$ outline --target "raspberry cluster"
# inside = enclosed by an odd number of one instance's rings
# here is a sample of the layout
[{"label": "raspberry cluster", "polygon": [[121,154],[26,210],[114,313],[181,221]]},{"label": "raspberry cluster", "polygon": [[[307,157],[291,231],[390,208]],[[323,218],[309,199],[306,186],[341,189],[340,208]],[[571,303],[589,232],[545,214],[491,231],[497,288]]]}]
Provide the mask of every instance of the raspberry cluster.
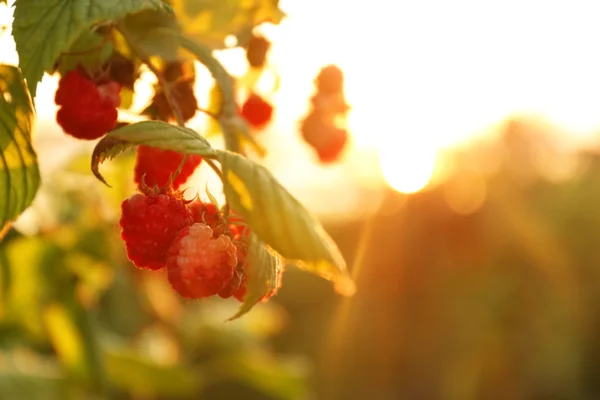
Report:
[{"label": "raspberry cluster", "polygon": [[65,133],[79,139],[92,140],[101,137],[115,126],[118,114],[117,109],[120,104],[120,84],[114,81],[102,82],[97,82],[91,79],[78,69],[73,69],[62,77],[55,95],[55,103],[60,107],[57,113],[57,121]]},{"label": "raspberry cluster", "polygon": [[[217,295],[223,298],[233,297],[242,302],[246,293],[248,252],[247,242],[248,228],[232,218],[226,219],[215,205],[197,200],[186,201],[179,191],[152,188],[142,185],[141,192],[133,195],[122,203],[122,215],[120,220],[121,236],[125,243],[128,257],[136,267],[157,270],[166,268],[168,279],[173,289],[183,297],[197,299]],[[277,289],[266,295],[260,300],[265,300],[274,295]]]},{"label": "raspberry cluster", "polygon": [[312,108],[308,115],[302,120],[300,129],[303,138],[315,151],[320,162],[326,164],[338,161],[348,141],[349,136],[347,130],[337,126],[337,122],[344,119],[349,108],[345,98],[343,73],[336,65],[330,65],[321,69],[315,80],[316,92],[311,99]]}]

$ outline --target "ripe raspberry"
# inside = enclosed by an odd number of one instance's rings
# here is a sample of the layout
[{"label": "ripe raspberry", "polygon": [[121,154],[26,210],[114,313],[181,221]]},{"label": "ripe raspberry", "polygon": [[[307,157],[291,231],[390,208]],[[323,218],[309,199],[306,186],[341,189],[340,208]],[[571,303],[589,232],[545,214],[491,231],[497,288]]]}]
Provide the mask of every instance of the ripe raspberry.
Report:
[{"label": "ripe raspberry", "polygon": [[122,215],[120,220],[121,236],[125,243],[128,257],[137,267],[158,270],[166,265],[168,249],[179,231],[193,223],[192,215],[179,193],[168,192],[170,193],[160,193],[136,194],[122,202]]},{"label": "ripe raspberry", "polygon": [[216,227],[222,223],[225,223],[225,221],[219,214],[219,210],[214,204],[210,203],[205,203],[198,199],[189,204],[189,206],[195,223],[203,223],[215,230]]},{"label": "ripe raspberry", "polygon": [[337,161],[348,140],[348,134],[347,130],[331,126],[327,131],[327,135],[328,139],[326,143],[320,147],[315,149],[321,163],[325,164]]},{"label": "ripe raspberry", "polygon": [[266,61],[266,56],[271,44],[268,40],[263,37],[256,36],[252,36],[247,44],[246,49],[246,57],[250,66],[256,68],[260,68],[264,66]]},{"label": "ripe raspberry", "polygon": [[101,137],[115,126],[118,114],[116,108],[121,104],[119,95],[120,85],[114,81],[99,85],[89,79],[76,69],[69,72],[60,80],[58,89],[55,95],[55,102],[60,108],[57,113],[57,121],[65,133],[77,138],[91,140]]},{"label": "ripe raspberry", "polygon": [[301,132],[304,140],[313,147],[322,163],[331,163],[338,159],[348,140],[348,132],[344,129],[338,128],[330,122],[326,121],[319,113],[313,112],[302,121]]},{"label": "ripe raspberry", "polygon": [[339,93],[343,91],[344,82],[344,78],[343,73],[341,69],[335,65],[329,65],[322,68],[319,73],[315,80],[317,90],[323,94],[334,94]]},{"label": "ripe raspberry", "polygon": [[255,93],[251,93],[242,106],[241,111],[242,117],[254,128],[260,129],[266,126],[272,118],[273,112],[273,106],[266,101],[261,97]]},{"label": "ripe raspberry", "polygon": [[196,223],[180,231],[169,249],[167,262],[168,278],[171,285],[181,296],[189,298],[202,298],[217,294],[233,280],[234,270],[237,264],[236,248],[229,237],[222,235],[215,238],[210,227],[202,223]]},{"label": "ripe raspberry", "polygon": [[333,115],[340,114],[345,115],[351,107],[347,103],[343,92],[329,95],[318,92],[310,99],[315,110],[318,110],[319,113]]},{"label": "ripe raspberry", "polygon": [[[144,183],[151,187],[156,185],[160,188],[167,188],[169,180],[176,171],[183,159],[184,155],[176,152],[145,146],[139,146],[137,151],[136,162],[134,173],[134,179],[138,186],[142,184],[142,177]],[[186,160],[179,174],[173,179],[172,188],[175,190],[189,178],[200,164],[202,160],[201,156],[193,155],[189,155]]]}]

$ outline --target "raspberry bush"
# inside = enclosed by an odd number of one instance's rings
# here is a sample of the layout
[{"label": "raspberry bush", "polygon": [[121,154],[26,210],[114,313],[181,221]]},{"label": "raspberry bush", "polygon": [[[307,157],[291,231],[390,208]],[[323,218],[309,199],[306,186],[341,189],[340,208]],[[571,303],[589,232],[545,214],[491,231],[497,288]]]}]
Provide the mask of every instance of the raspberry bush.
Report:
[{"label": "raspberry bush", "polygon": [[[57,123],[67,135],[77,139],[96,140],[91,156],[91,170],[100,181],[107,183],[99,171],[102,163],[129,149],[137,151],[131,182],[137,190],[122,201],[119,225],[125,251],[132,264],[142,270],[166,270],[167,278],[174,291],[182,297],[198,299],[213,296],[236,299],[242,302],[238,317],[249,311],[256,303],[270,299],[281,285],[284,259],[334,281],[343,292],[352,293],[353,287],[338,249],[315,218],[261,165],[247,156],[248,144],[261,155],[274,149],[262,149],[249,132],[264,129],[272,120],[276,109],[252,86],[239,88],[235,79],[212,54],[212,50],[224,48],[225,37],[234,34],[238,45],[245,49],[248,68],[260,75],[268,64],[269,39],[251,33],[258,19],[248,18],[246,28],[232,32],[218,29],[209,36],[190,30],[194,16],[186,14],[180,3],[157,0],[120,2],[116,0],[88,1],[57,0],[58,6],[51,13],[42,0],[20,0],[15,4],[13,30],[20,66],[0,66],[0,88],[7,88],[0,102],[6,114],[19,123],[0,126],[18,126],[16,132],[9,132],[19,149],[23,178],[6,179],[3,184],[21,186],[2,190],[18,194],[10,198],[2,223],[10,221],[29,205],[39,184],[36,155],[30,143],[36,86],[46,71],[58,75],[58,88],[55,95]],[[332,125],[332,116],[346,112],[341,71],[331,66],[324,69],[316,80],[317,94],[313,98],[312,127],[302,130],[303,137],[316,151],[321,162],[330,163],[338,159],[347,142],[347,131]],[[225,202],[219,205],[209,194],[209,201],[199,198],[191,175],[204,163],[222,182]],[[219,104],[202,110],[196,97],[197,67],[196,60],[211,73]],[[130,108],[145,69],[156,77],[147,107],[140,112],[138,123],[119,118],[134,112]],[[224,137],[225,150],[213,148],[200,132],[187,125],[199,112],[208,115]],[[277,23],[283,16],[275,1],[256,11],[261,19]],[[238,89],[248,94],[240,104]],[[64,28],[59,38],[54,31],[56,25]],[[296,228],[289,231],[283,229],[282,223]],[[271,196],[278,201],[266,201]]]},{"label": "raspberry bush", "polygon": [[[229,350],[225,354],[207,336],[185,331],[200,321],[194,310],[207,312],[222,303],[230,311],[222,319],[253,318],[252,307],[273,298],[285,283],[284,266],[289,263],[333,281],[340,294],[351,295],[354,289],[341,254],[318,220],[261,165],[260,157],[276,148],[263,148],[254,135],[269,126],[277,112],[272,95],[256,84],[264,74],[278,74],[269,62],[270,41],[256,29],[263,21],[277,24],[284,16],[275,0],[258,1],[254,6],[200,2],[190,8],[191,0],[21,0],[8,2],[14,17],[10,28],[18,55],[18,65],[0,65],[0,132],[3,172],[0,176],[0,238],[8,237],[6,249],[0,247],[1,285],[4,330],[23,329],[22,337],[31,338],[33,350],[57,365],[48,376],[65,378],[51,387],[41,385],[51,398],[194,398],[211,397],[196,377],[214,382],[245,379],[252,384],[269,381],[272,371],[256,370],[257,378],[215,365],[231,362]],[[40,169],[32,139],[35,135],[35,117],[38,83],[46,76],[58,84],[54,97],[56,130],[65,135],[61,138],[90,158],[91,174],[86,179],[79,164],[69,160],[68,172]],[[54,225],[28,237],[10,226],[32,203],[40,186],[40,176],[47,176],[43,192],[62,203]],[[245,51],[247,75],[235,78],[212,54],[229,46],[227,41]],[[158,337],[176,342],[177,361],[156,362],[144,341]],[[217,328],[219,339],[242,346],[236,354],[265,352],[254,338],[242,341],[225,327]],[[208,173],[220,180],[223,194],[218,201],[195,180]],[[312,101],[319,110],[343,108],[338,91],[336,101],[330,92]],[[333,134],[324,135],[335,137],[334,144],[318,144],[322,160],[335,160],[342,140]],[[221,135],[223,147],[213,147],[207,138],[211,132],[197,123],[209,118],[213,133]],[[288,388],[281,389],[268,385],[261,389],[279,399]],[[208,31],[196,28],[203,17],[214,21]],[[4,380],[0,386],[1,397],[11,398]],[[47,155],[59,164],[69,154]],[[205,89],[210,89],[210,105],[201,101]],[[290,369],[274,363],[278,377]],[[21,390],[36,390],[36,385],[20,385]],[[22,392],[17,398],[39,398]],[[202,348],[215,350],[208,359]],[[106,171],[102,164],[116,158]],[[276,309],[266,304],[260,312]]]}]

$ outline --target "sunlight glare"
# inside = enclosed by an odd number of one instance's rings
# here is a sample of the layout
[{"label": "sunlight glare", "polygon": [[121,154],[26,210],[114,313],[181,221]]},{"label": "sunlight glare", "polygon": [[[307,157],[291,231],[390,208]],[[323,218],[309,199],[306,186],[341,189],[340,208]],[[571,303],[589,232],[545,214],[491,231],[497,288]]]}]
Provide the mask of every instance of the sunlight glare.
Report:
[{"label": "sunlight glare", "polygon": [[[600,59],[593,50],[597,45],[600,29],[594,20],[600,5],[592,1],[533,1],[508,0],[492,3],[473,0],[408,2],[373,0],[366,11],[363,4],[332,0],[326,3],[308,0],[299,5],[288,0],[280,2],[291,18],[285,21],[275,56],[281,62],[283,81],[296,76],[295,86],[308,85],[304,75],[327,63],[337,63],[345,72],[346,95],[352,108],[349,117],[349,125],[355,145],[362,148],[376,148],[381,154],[382,170],[388,183],[395,187],[416,188],[431,167],[429,162],[416,162],[416,152],[401,158],[389,152],[389,138],[398,135],[412,135],[417,130],[427,137],[429,147],[438,149],[451,148],[485,132],[487,127],[515,113],[521,112],[538,114],[567,129],[574,140],[589,138],[600,125]],[[331,29],[332,17],[343,9],[343,17],[335,19],[335,29]],[[299,47],[307,49],[305,57],[297,55]],[[310,23],[311,29],[298,29]],[[305,88],[298,87],[298,93],[306,92]]]},{"label": "sunlight glare", "polygon": [[397,191],[408,194],[416,192],[424,188],[430,180],[433,174],[436,165],[437,153],[435,149],[422,143],[406,143],[400,146],[390,145],[381,147],[379,154],[379,160],[383,176],[390,186]]}]

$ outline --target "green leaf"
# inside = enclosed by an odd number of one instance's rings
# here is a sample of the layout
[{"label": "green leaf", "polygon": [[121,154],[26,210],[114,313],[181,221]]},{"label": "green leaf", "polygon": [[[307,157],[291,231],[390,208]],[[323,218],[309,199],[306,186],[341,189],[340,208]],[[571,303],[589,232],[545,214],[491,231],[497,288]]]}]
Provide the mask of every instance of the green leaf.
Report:
[{"label": "green leaf", "polygon": [[177,44],[173,36],[162,34],[164,30],[180,33],[180,28],[174,15],[165,12],[154,10],[146,10],[138,13],[129,15],[124,18],[119,28],[126,32],[128,40],[132,41],[137,49],[141,50],[144,54],[152,56],[158,56],[167,61],[174,61],[184,59],[178,50]]},{"label": "green leaf", "polygon": [[163,9],[163,3],[159,0],[18,0],[15,5],[13,28],[13,33],[19,58],[19,63],[32,96],[35,97],[37,84],[42,78],[44,71],[52,67],[61,53],[70,48],[79,36],[93,25],[109,20],[117,20],[128,14],[147,9]]},{"label": "green leaf", "polygon": [[37,161],[37,156],[31,144],[31,135],[34,119],[33,105],[25,84],[18,68],[6,65],[0,65],[0,148],[2,152],[0,158],[0,227],[13,220],[30,205],[34,198],[40,183],[40,178]]},{"label": "green leaf", "polygon": [[86,67],[90,67],[98,65],[102,65],[110,59],[114,48],[111,42],[102,36],[88,29],[82,33],[68,50],[60,56],[58,71],[63,74],[74,69],[79,65]]},{"label": "green leaf", "polygon": [[306,210],[272,175],[266,168],[238,154],[226,151],[218,151],[218,158],[222,165],[225,195],[233,210],[241,214],[259,238],[285,258],[293,261],[301,267],[336,283],[336,288],[340,293],[350,295],[354,292],[354,285],[348,274],[345,262],[338,248],[317,219]]},{"label": "green leaf", "polygon": [[277,25],[285,15],[278,7],[279,0],[249,0],[241,2],[237,0],[173,0],[173,7],[186,34],[208,45],[213,49],[225,49],[225,39],[231,35],[236,37],[239,44],[245,43],[249,38],[254,27],[266,21]]},{"label": "green leaf", "polygon": [[230,320],[237,319],[251,310],[266,295],[271,293],[278,288],[278,277],[282,273],[283,261],[281,257],[273,251],[269,251],[263,242],[259,240],[256,234],[251,233],[248,246],[248,261],[246,269],[247,279],[247,290],[243,302],[238,311]]},{"label": "green leaf", "polygon": [[209,158],[215,158],[216,152],[210,145],[207,140],[191,129],[172,125],[161,121],[143,121],[121,127],[110,132],[101,140],[97,144],[92,155],[92,171],[99,180],[106,183],[98,170],[99,164],[106,160],[114,157],[120,153],[137,145],[142,145],[189,154],[194,154]]}]

